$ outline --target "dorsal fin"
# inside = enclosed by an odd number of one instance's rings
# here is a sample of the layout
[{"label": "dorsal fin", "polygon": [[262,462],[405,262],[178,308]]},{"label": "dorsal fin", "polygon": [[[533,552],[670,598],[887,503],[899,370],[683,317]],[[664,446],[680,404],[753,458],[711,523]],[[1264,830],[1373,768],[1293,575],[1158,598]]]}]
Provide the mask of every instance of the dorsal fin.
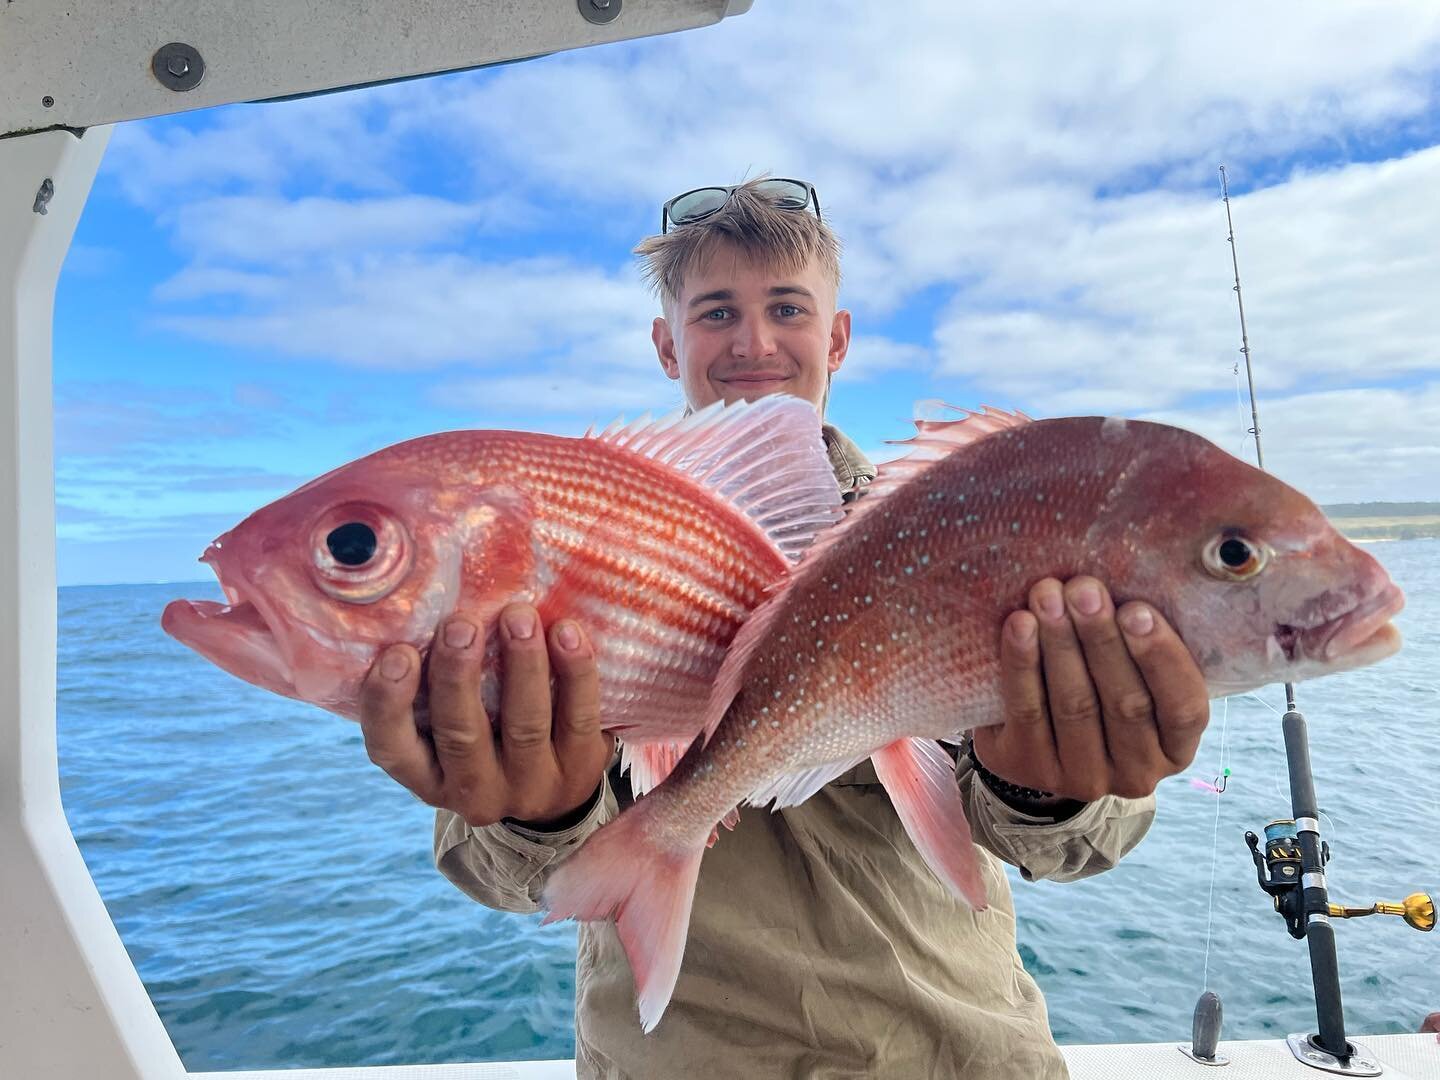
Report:
[{"label": "dorsal fin", "polygon": [[707,742],[743,685],[751,656],[761,645],[780,612],[786,590],[823,556],[824,551],[890,494],[945,457],[993,433],[1033,422],[1020,412],[1009,413],[987,406],[978,412],[944,404],[943,408],[963,415],[953,420],[914,419],[916,434],[909,439],[891,441],[891,445],[911,447],[909,454],[878,467],[877,479],[867,488],[865,496],[852,504],[843,529],[833,530],[814,544],[797,573],[777,584],[772,594],[753,611],[738,632],[721,665],[704,712],[702,731]]},{"label": "dorsal fin", "polygon": [[[888,445],[910,447],[909,452],[901,457],[878,466],[877,477],[867,490],[867,496],[882,496],[960,448],[970,445],[995,432],[1028,424],[1033,419],[1018,411],[1011,413],[985,405],[979,412],[942,403],[941,408],[962,414],[956,419],[914,418],[916,434],[909,439],[888,441]],[[856,510],[863,509],[863,502]]]},{"label": "dorsal fin", "polygon": [[646,416],[628,425],[618,420],[600,432],[588,431],[585,436],[646,456],[694,478],[752,518],[788,559],[797,560],[819,533],[842,517],[840,494],[820,431],[819,417],[812,403],[787,395],[771,395],[753,403],[715,403],[693,413],[676,412],[652,422]]}]

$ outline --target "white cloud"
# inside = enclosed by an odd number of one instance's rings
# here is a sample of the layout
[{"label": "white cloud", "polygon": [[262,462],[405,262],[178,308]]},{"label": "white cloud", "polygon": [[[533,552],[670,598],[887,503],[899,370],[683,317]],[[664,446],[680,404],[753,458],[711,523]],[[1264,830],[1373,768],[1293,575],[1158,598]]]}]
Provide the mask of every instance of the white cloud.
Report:
[{"label": "white cloud", "polygon": [[[1142,2],[956,5],[946,0],[854,8],[770,0],[707,31],[553,57],[507,68],[268,106],[222,109],[210,123],[127,125],[114,141],[105,170],[172,235],[182,268],[155,292],[163,329],[212,342],[366,368],[441,372],[431,403],[571,418],[666,405],[647,331],[656,308],[623,255],[675,191],[765,171],[811,178],[846,243],[844,303],[857,311],[847,381],[962,382],[967,394],[1044,413],[1161,410],[1206,417],[1194,404],[1228,392],[1239,340],[1214,165],[1225,160],[1243,194],[1234,203],[1261,394],[1322,411],[1351,391],[1365,411],[1397,390],[1353,391],[1363,383],[1440,381],[1440,147],[1373,164],[1340,164],[1435,141],[1440,8],[1427,0],[1361,6],[1329,1],[1297,9],[1226,2],[1198,8]],[[1381,425],[1369,444],[1333,442],[1348,421],[1337,415],[1327,443],[1297,433],[1295,445],[1369,464],[1315,479],[1342,488],[1377,470],[1407,494],[1433,465],[1421,422]]]},{"label": "white cloud", "polygon": [[450,408],[472,409],[482,416],[488,413],[551,413],[583,417],[590,422],[605,423],[613,414],[651,412],[657,416],[685,405],[677,383],[667,386],[659,372],[605,372],[586,378],[558,368],[547,372],[496,377],[452,380],[435,387],[430,395],[435,404]]},{"label": "white cloud", "polygon": [[254,302],[236,313],[166,314],[157,320],[161,327],[212,342],[242,346],[279,356],[315,358],[376,369],[423,370],[448,364],[525,363],[543,355],[568,354],[596,340],[635,339],[637,326],[647,329],[656,305],[633,272],[613,273],[556,259],[533,259],[491,264],[457,254],[426,256],[409,253],[360,254],[336,251],[333,257],[263,274],[238,277],[201,269],[184,272],[161,290],[166,297],[196,297],[224,290]]},{"label": "white cloud", "polygon": [[[763,170],[814,177],[849,243],[848,279],[882,305],[897,302],[908,290],[984,268],[983,255],[1007,243],[1045,241],[1103,185],[1147,188],[1156,179],[1203,181],[1221,156],[1258,160],[1364,138],[1371,129],[1420,117],[1429,104],[1440,11],[1426,1],[1362,8],[1340,3],[1308,4],[1303,12],[1231,2],[1196,8],[1152,3],[968,5],[931,1],[848,10],[841,20],[823,3],[766,4],[709,31],[648,43],[630,51],[594,50],[512,68],[471,84],[428,88],[401,121],[414,129],[446,130],[480,175],[522,177],[597,207],[641,200],[651,206],[687,187]],[[582,115],[585,137],[573,135]]]},{"label": "white cloud", "polygon": [[[1223,207],[1214,196],[1151,194],[1097,203],[1049,250],[1022,243],[996,256],[983,283],[962,294],[937,329],[942,372],[979,379],[1047,412],[1165,407],[1195,392],[1225,389],[1240,343]],[[1440,203],[1430,196],[1440,183],[1440,147],[1399,159],[1309,175],[1233,199],[1251,345],[1260,384],[1268,390],[1379,381],[1440,368],[1440,246]]]},{"label": "white cloud", "polygon": [[[1321,503],[1375,501],[1440,500],[1440,379],[1406,389],[1350,389],[1269,397],[1261,401],[1261,435],[1267,469]],[[1207,436],[1227,450],[1254,463],[1253,446],[1243,433],[1251,425],[1247,403],[1242,417],[1233,406],[1147,413],[1145,418],[1176,424]]]},{"label": "white cloud", "polygon": [[277,196],[226,196],[201,199],[179,206],[173,213],[173,236],[178,249],[202,264],[232,261],[259,265],[288,264],[298,259],[348,255],[359,252],[419,250],[436,246],[459,248],[478,229],[515,228],[533,221],[533,213],[514,197],[499,196],[468,204],[414,194],[348,200],[316,196],[288,199]]},{"label": "white cloud", "polygon": [[935,367],[935,360],[930,350],[913,344],[892,340],[882,336],[867,334],[856,334],[852,338],[842,370],[845,382],[870,380],[885,375],[926,375]]},{"label": "white cloud", "polygon": [[321,190],[338,188],[353,191],[398,192],[405,186],[395,167],[400,148],[391,131],[388,111],[382,107],[385,97],[377,90],[319,96],[284,102],[234,105],[206,113],[203,120],[185,118],[155,123],[121,124],[112,139],[101,172],[102,181],[113,179],[133,202],[162,213],[170,206],[238,184],[252,190],[277,191],[298,178]]}]

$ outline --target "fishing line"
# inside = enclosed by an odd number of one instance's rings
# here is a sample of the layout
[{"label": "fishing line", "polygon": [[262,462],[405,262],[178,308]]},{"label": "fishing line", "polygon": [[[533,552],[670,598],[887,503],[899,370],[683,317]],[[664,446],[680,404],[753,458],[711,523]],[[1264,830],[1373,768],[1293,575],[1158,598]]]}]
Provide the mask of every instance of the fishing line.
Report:
[{"label": "fishing line", "polygon": [[[1214,822],[1212,832],[1212,852],[1209,889],[1209,897],[1207,903],[1207,922],[1202,989],[1209,989],[1209,974],[1213,929],[1214,897],[1216,871],[1218,863],[1218,844],[1221,802],[1220,795],[1226,789],[1222,788],[1216,793]],[[1228,779],[1227,754],[1228,716],[1229,696],[1223,700],[1219,779]]]}]

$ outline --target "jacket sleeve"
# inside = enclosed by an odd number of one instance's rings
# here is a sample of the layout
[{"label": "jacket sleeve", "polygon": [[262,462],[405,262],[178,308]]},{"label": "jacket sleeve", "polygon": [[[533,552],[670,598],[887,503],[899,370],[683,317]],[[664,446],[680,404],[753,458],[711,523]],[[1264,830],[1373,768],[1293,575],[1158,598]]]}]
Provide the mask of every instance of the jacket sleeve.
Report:
[{"label": "jacket sleeve", "polygon": [[1025,815],[1004,803],[971,768],[968,758],[962,753],[957,762],[957,775],[975,842],[1020,870],[1026,880],[1072,881],[1108,870],[1139,843],[1149,829],[1155,814],[1154,795],[1139,800],[1108,796],[1088,804],[1073,816],[1061,821]]},{"label": "jacket sleeve", "polygon": [[617,814],[617,799],[607,773],[589,810],[579,822],[562,830],[548,833],[504,823],[475,828],[449,810],[437,810],[434,838],[434,856],[437,869],[460,890],[487,907],[509,912],[530,913],[538,911],[541,891],[550,868],[580,845],[589,835]]}]

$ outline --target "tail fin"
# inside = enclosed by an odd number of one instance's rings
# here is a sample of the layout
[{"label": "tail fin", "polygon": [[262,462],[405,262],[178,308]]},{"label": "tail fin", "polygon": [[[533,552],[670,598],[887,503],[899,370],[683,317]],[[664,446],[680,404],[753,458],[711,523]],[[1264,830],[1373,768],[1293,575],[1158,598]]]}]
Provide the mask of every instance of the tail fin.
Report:
[{"label": "tail fin", "polygon": [[633,973],[642,1028],[647,1034],[657,1025],[672,996],[681,965],[700,862],[706,848],[705,835],[684,850],[659,849],[646,833],[653,795],[635,804],[593,835],[552,873],[542,893],[547,923],[569,917],[589,921],[613,917]]}]

